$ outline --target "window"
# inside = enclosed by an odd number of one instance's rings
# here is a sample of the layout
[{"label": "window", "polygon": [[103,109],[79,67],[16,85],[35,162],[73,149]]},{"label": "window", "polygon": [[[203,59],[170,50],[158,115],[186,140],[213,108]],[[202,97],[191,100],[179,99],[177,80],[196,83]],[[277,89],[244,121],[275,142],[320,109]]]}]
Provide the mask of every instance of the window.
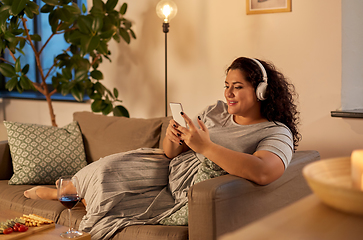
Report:
[{"label": "window", "polygon": [[360,27],[363,20],[363,1],[359,0],[342,0],[342,79],[341,102],[341,109],[331,112],[331,116],[336,117],[363,118],[363,70],[362,66],[363,62],[363,46],[361,41],[363,38],[363,29]]},{"label": "window", "polygon": [[[32,19],[27,18],[27,26],[31,34],[36,33],[41,36],[42,40],[41,42],[36,42],[35,46],[39,51],[52,33],[51,28],[48,22],[48,14],[44,13],[41,13]],[[45,74],[49,70],[53,63],[52,59],[56,56],[61,53],[62,50],[67,48],[69,44],[64,41],[63,34],[56,34],[45,48],[46,54],[43,53],[41,57],[41,63]],[[21,65],[24,66],[28,63],[30,67],[27,74],[28,78],[35,82],[41,83],[41,79],[40,74],[36,66],[36,63],[34,55],[30,45],[27,43],[23,50],[25,54],[17,53],[15,57],[21,56]],[[16,90],[9,92],[5,87],[7,79],[0,74],[0,97],[19,98],[44,99],[44,97],[41,93],[32,91],[27,91],[20,94]],[[54,94],[51,99],[58,100],[74,100],[73,96],[63,96],[60,94]],[[73,0],[82,10],[82,4],[87,5],[87,0]],[[52,76],[56,73],[54,72],[48,76],[46,82],[52,89]],[[13,61],[7,49],[2,57],[13,62]],[[41,8],[45,4],[40,0],[34,0]]]}]

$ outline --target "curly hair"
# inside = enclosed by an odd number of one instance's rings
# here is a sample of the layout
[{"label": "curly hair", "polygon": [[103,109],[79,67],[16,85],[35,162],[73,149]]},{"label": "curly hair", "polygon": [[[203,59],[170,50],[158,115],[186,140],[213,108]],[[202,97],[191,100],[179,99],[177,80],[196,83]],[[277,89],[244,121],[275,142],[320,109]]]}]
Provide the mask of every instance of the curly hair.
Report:
[{"label": "curly hair", "polygon": [[[280,122],[286,125],[292,133],[295,149],[298,145],[298,143],[301,139],[301,135],[298,130],[297,126],[299,123],[299,113],[293,99],[297,96],[294,85],[290,84],[282,73],[276,70],[275,66],[273,64],[257,59],[264,67],[266,71],[268,79],[268,85],[266,91],[266,100],[261,101],[261,115],[269,121]],[[250,58],[241,57],[234,60],[231,65],[227,68],[226,73],[227,73],[231,70],[240,70],[245,78],[246,81],[250,82],[255,90],[259,83],[263,81],[263,75],[259,65]]]}]

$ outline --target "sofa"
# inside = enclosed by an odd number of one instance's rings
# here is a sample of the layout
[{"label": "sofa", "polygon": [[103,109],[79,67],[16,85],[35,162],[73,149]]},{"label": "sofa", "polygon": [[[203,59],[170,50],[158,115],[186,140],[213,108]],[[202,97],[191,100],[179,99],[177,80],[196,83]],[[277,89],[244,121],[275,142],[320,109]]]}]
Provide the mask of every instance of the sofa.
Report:
[{"label": "sofa", "polygon": [[[114,235],[113,239],[132,240],[140,239],[155,240],[171,239],[176,240],[215,240],[222,235],[242,227],[298,200],[311,192],[302,175],[302,168],[307,164],[320,159],[319,152],[312,150],[310,151],[295,151],[291,163],[281,178],[268,185],[261,186],[245,179],[228,174],[198,183],[190,188],[188,193],[189,209],[189,226],[139,225],[129,226],[120,230]],[[146,147],[157,148],[162,148],[162,142],[171,117],[165,117],[148,119],[116,117],[99,115],[89,112],[76,112],[73,116],[81,131],[85,155],[88,164],[110,154]],[[8,183],[13,174],[13,166],[8,141],[1,141],[0,146],[0,212],[6,209],[13,210],[25,214],[33,213],[51,219],[61,225],[68,226],[68,211],[59,201],[38,200],[26,199],[22,193],[34,185],[9,185]],[[85,208],[81,202],[72,209],[72,222],[77,228],[85,212]],[[55,185],[46,185],[51,188]]]}]

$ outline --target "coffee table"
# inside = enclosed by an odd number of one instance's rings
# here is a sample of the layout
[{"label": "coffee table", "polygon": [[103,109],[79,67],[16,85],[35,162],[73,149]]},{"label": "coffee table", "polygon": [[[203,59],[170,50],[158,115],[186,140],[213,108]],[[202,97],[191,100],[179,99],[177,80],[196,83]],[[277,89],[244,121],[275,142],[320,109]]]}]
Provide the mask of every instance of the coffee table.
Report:
[{"label": "coffee table", "polygon": [[[36,232],[30,231],[25,235],[26,234],[21,234],[16,232],[14,233],[4,235],[4,234],[0,235],[0,240],[14,239],[35,240],[60,240],[65,238],[60,237],[60,234],[68,230],[68,227],[57,224],[54,225],[56,226],[40,231]],[[0,220],[0,221],[4,221],[8,219],[12,219],[16,217],[21,217],[23,214],[14,211],[8,210],[4,210],[6,211],[1,211]],[[77,240],[91,240],[91,237],[89,233],[83,233],[85,234],[79,237],[73,239]]]},{"label": "coffee table", "polygon": [[310,240],[335,240],[350,239],[348,240],[362,239],[363,235],[363,216],[344,213],[329,207],[324,204],[313,194],[312,194],[292,204],[242,228],[232,233],[223,236],[218,240],[240,240],[238,239],[259,240],[265,239],[274,240],[289,240],[293,239]]}]

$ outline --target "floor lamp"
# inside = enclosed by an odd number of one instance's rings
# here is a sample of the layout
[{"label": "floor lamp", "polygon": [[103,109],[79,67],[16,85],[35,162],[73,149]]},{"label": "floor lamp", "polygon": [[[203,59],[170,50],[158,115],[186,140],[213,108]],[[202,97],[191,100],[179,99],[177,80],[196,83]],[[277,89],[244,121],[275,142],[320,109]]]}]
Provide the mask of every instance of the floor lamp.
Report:
[{"label": "floor lamp", "polygon": [[165,34],[165,116],[167,116],[168,112],[167,90],[167,34],[169,31],[169,23],[172,18],[174,18],[177,13],[177,7],[175,3],[173,1],[169,0],[162,0],[157,4],[156,8],[156,12],[158,16],[162,19],[163,19],[163,31]]}]

